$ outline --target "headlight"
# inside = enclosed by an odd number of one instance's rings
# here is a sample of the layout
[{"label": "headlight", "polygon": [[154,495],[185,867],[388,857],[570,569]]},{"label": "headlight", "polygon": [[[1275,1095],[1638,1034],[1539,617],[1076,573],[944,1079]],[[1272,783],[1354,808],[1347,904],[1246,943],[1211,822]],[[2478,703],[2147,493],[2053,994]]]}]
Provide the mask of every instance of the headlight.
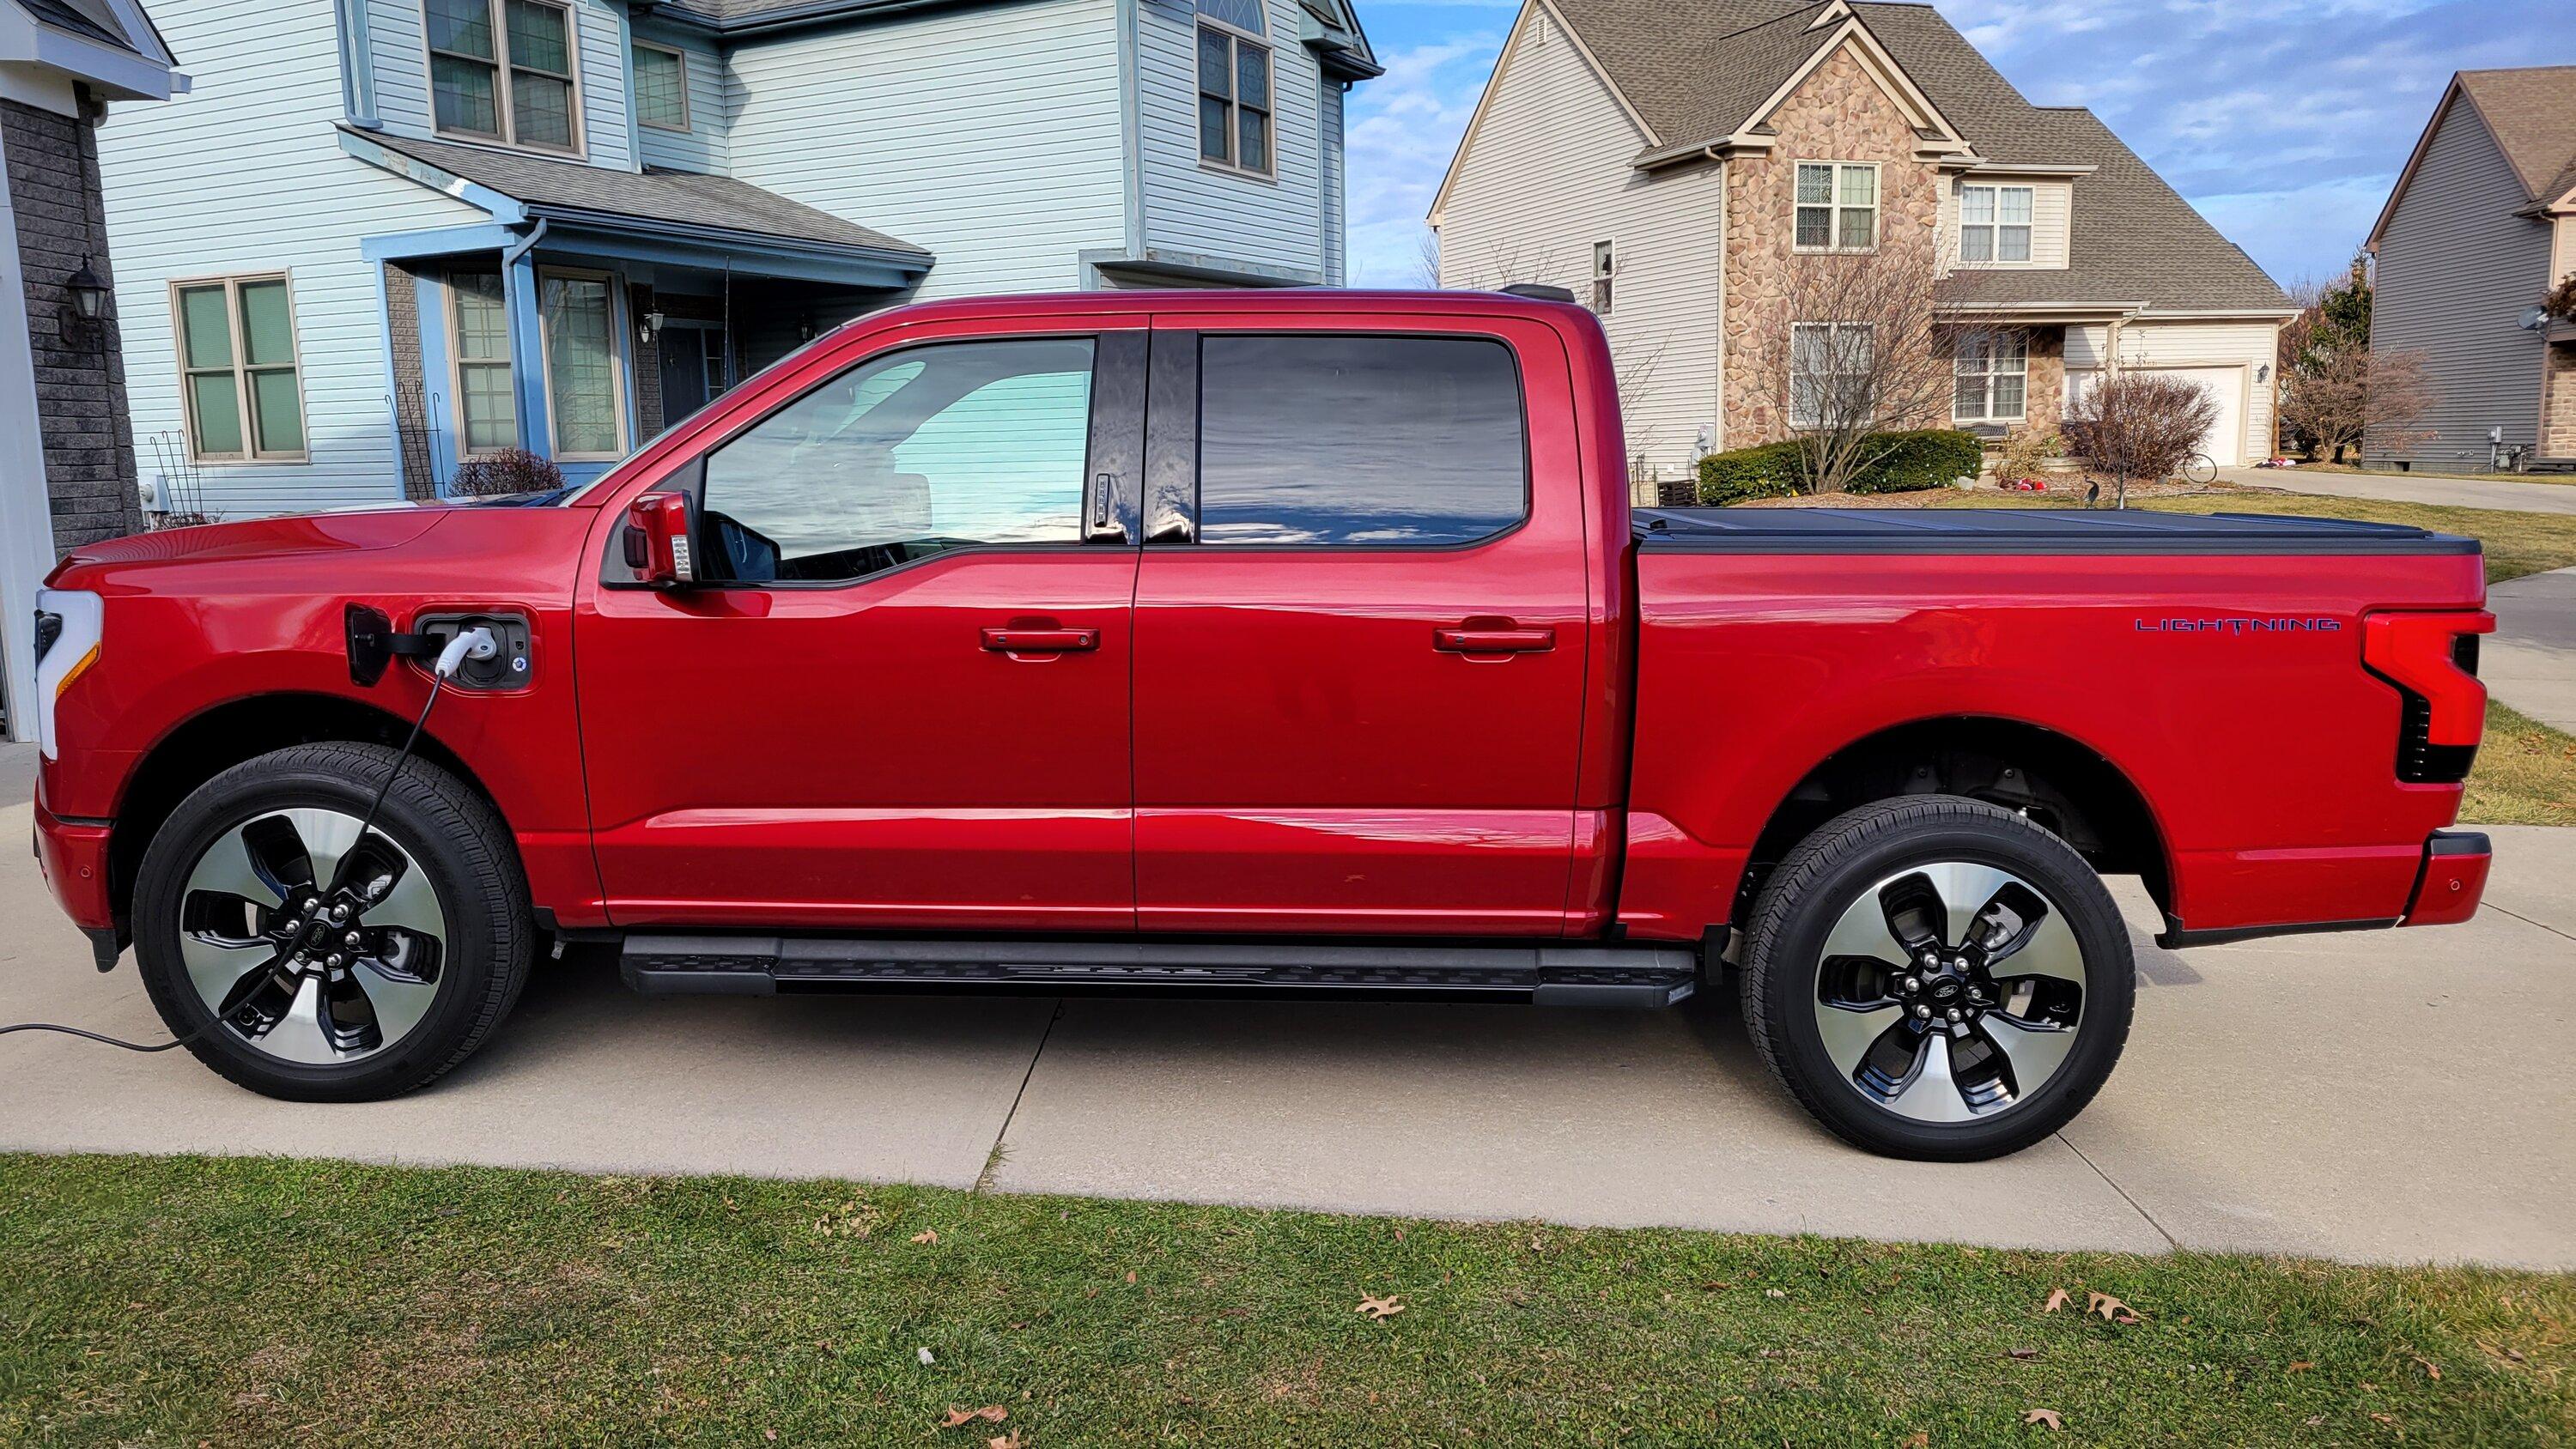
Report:
[{"label": "headlight", "polygon": [[36,665],[35,700],[40,751],[48,761],[60,758],[60,743],[56,720],[56,702],[75,680],[99,659],[102,647],[103,605],[99,595],[86,591],[39,590],[34,636]]}]

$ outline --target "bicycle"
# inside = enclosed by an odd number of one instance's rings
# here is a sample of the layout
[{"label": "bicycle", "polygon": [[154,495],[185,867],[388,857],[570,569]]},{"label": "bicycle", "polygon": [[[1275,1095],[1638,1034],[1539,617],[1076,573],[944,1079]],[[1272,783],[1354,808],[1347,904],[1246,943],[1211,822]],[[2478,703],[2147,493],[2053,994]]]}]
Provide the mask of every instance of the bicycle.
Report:
[{"label": "bicycle", "polygon": [[2194,452],[2187,455],[2177,467],[2177,476],[2185,482],[2204,486],[2215,481],[2217,476],[2217,466],[2212,458],[2204,453]]}]

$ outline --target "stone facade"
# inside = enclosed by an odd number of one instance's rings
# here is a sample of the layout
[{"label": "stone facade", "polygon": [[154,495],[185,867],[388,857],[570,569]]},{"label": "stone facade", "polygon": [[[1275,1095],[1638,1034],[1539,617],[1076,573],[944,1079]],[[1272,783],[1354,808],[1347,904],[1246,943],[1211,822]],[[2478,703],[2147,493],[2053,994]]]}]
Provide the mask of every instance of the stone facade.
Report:
[{"label": "stone facade", "polygon": [[83,323],[77,318],[66,283],[85,263],[102,281],[111,281],[109,247],[99,187],[93,118],[65,116],[12,101],[0,101],[0,135],[23,270],[39,424],[57,550],[138,531],[143,527],[121,349],[111,303],[103,322]]},{"label": "stone facade", "polygon": [[2539,454],[2551,458],[2576,458],[2576,342],[2556,342],[2547,347],[2544,363],[2543,398],[2539,434]]},{"label": "stone facade", "polygon": [[2028,426],[2050,431],[2062,431],[2066,392],[2065,329],[2062,325],[2029,328],[2025,415]]},{"label": "stone facade", "polygon": [[1913,156],[1917,136],[1902,110],[1845,48],[1817,68],[1772,116],[1778,142],[1768,154],[1739,157],[1726,162],[1724,361],[1721,396],[1727,450],[1776,441],[1788,436],[1789,347],[1792,323],[1825,319],[1792,316],[1802,268],[1850,264],[1846,258],[1805,256],[1794,251],[1794,172],[1799,161],[1879,162],[1879,252],[1889,265],[1920,268],[1928,282],[1937,258],[1940,181],[1934,166]]}]

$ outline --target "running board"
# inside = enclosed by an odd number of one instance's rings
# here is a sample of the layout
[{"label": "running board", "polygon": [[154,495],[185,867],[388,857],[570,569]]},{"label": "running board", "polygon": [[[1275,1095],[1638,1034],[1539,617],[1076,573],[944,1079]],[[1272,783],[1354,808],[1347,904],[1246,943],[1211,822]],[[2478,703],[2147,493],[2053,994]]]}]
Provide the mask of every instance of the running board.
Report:
[{"label": "running board", "polygon": [[1693,994],[1698,978],[1696,955],[1689,947],[1397,944],[1356,945],[1114,940],[1100,941],[933,940],[630,933],[624,940],[620,970],[628,986],[642,993],[763,995],[867,990],[905,992],[983,991],[1021,994],[1302,995],[1340,993],[1527,1002],[1542,1005],[1654,1008],[1673,1005]]}]

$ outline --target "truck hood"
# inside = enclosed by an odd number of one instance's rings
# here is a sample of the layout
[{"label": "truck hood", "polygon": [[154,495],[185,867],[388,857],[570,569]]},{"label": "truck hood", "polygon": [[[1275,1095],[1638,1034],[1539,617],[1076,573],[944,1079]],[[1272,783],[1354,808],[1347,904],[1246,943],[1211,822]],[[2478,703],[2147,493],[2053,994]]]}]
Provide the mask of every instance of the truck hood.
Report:
[{"label": "truck hood", "polygon": [[264,560],[338,553],[352,554],[396,548],[416,540],[450,516],[449,508],[408,506],[344,513],[284,516],[213,524],[132,535],[81,546],[68,555],[47,581],[55,584],[81,568],[186,561]]}]

